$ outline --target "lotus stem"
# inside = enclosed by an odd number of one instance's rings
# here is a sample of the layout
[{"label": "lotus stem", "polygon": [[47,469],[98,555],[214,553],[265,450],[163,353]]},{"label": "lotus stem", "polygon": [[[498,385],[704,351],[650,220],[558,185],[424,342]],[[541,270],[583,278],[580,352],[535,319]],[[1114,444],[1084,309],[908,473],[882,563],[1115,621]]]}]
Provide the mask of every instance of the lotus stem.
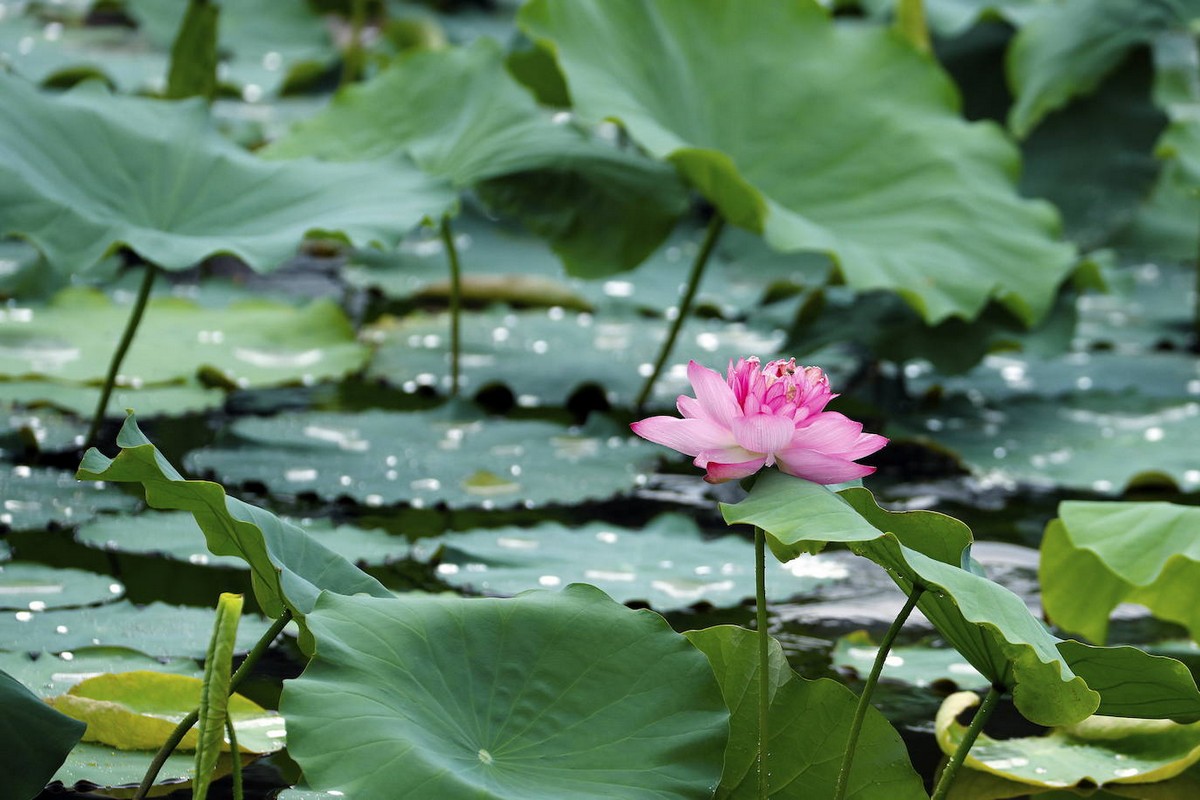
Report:
[{"label": "lotus stem", "polygon": [[[155,782],[163,766],[172,753],[199,719],[199,708],[195,708],[181,720],[155,755],[132,800],[144,800]],[[241,664],[231,677],[229,690],[231,696],[249,674],[262,656],[293,617],[291,610],[285,609],[249,652]]]},{"label": "lotus stem", "polygon": [[143,315],[158,269],[155,265],[146,263],[146,271],[125,329],[111,360],[105,382],[102,388],[100,398],[84,442],[85,448],[95,446],[97,435],[106,415],[107,407],[122,363],[132,342]]},{"label": "lotus stem", "polygon": [[450,397],[457,397],[460,389],[461,318],[462,292],[460,263],[453,236],[449,215],[444,215],[441,222],[441,236],[447,255],[450,273],[450,284],[449,307],[451,320],[450,327],[451,370]]},{"label": "lotus stem", "polygon": [[362,36],[366,21],[367,11],[367,5],[366,0],[351,0],[351,20],[350,39],[347,47],[343,55],[343,67],[339,83],[339,88],[344,87],[361,78],[363,71],[364,51],[362,41]]},{"label": "lotus stem", "polygon": [[759,664],[758,675],[758,735],[756,759],[758,774],[758,792],[760,800],[767,800],[770,790],[770,776],[768,766],[770,685],[769,662],[769,636],[765,580],[765,533],[763,529],[755,526],[756,620]]},{"label": "lotus stem", "polygon": [[1003,690],[993,684],[984,698],[962,739],[941,774],[930,800],[945,800],[956,775],[970,750],[998,702]]},{"label": "lotus stem", "polygon": [[678,307],[678,313],[673,321],[653,369],[642,389],[635,403],[635,409],[640,416],[667,361],[671,354],[680,331],[689,313],[706,265],[725,225],[725,221],[719,212],[714,212],[709,222],[704,240],[693,263],[684,295]]},{"label": "lotus stem", "polygon": [[834,800],[843,800],[848,787],[848,780],[853,762],[857,744],[870,702],[888,655],[899,632],[911,614],[924,590],[923,586],[914,584],[904,605],[892,623],[879,646],[871,669],[859,698],[851,724],[845,752],[837,780],[834,796]]},{"label": "lotus stem", "polygon": [[242,765],[236,733],[231,716],[227,716],[225,725],[230,746],[232,783],[232,790],[233,800],[244,800],[244,794],[242,770]]}]

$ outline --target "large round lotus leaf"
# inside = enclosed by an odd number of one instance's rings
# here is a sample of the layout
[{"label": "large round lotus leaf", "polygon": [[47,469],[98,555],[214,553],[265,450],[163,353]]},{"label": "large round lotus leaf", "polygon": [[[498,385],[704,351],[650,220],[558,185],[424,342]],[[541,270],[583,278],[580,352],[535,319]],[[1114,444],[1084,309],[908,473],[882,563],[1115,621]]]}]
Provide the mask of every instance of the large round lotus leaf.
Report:
[{"label": "large round lotus leaf", "polygon": [[669,798],[710,798],[720,772],[730,719],[708,661],[654,612],[627,610],[593,587],[576,584],[560,592],[530,592],[511,599],[412,596],[394,600],[323,595],[308,621],[317,641],[317,653],[300,678],[286,682],[280,708],[289,721],[289,754],[300,764],[311,787],[341,790],[358,800],[399,800],[406,797],[587,800],[603,795]]},{"label": "large round lotus leaf", "polygon": [[[81,742],[73,748],[66,760],[54,775],[53,782],[85,794],[94,791],[102,791],[110,796],[131,797],[143,778],[153,753],[142,750],[121,750],[97,743]],[[169,791],[174,785],[190,783],[195,773],[195,758],[192,752],[175,751],[165,762],[154,784],[165,789],[155,791]],[[221,776],[230,774],[232,762],[229,754],[224,753],[219,757],[216,775]]]},{"label": "large round lotus leaf", "polygon": [[11,562],[0,566],[0,610],[16,610],[39,611],[56,608],[68,608],[99,605],[119,599],[124,593],[124,586],[112,577],[75,569],[60,569],[30,562]]},{"label": "large round lotus leaf", "polygon": [[[499,310],[467,314],[461,319],[461,385],[469,394],[495,382],[509,387],[521,406],[562,406],[574,391],[587,384],[600,386],[611,404],[630,407],[642,388],[668,332],[669,322],[627,314],[613,315],[566,312],[559,307],[544,311],[510,312]],[[413,389],[421,385],[443,386],[448,377],[448,315],[415,315],[378,324],[367,335],[381,343],[367,375]],[[674,352],[686,354],[723,372],[728,362],[751,354],[760,356],[764,362],[780,356],[784,338],[782,331],[756,329],[745,324],[693,319],[684,324]],[[657,407],[672,407],[678,394],[692,394],[684,360],[673,363],[656,384],[650,402]]]},{"label": "large round lotus leaf", "polygon": [[[1100,786],[1111,783],[1150,783],[1175,777],[1200,760],[1200,723],[1184,725],[1164,720],[1123,719],[1096,715],[1072,726],[1057,729],[1044,736],[996,740],[982,733],[967,755],[965,766],[1037,786],[1064,787],[1082,783]],[[936,720],[937,740],[944,753],[952,754],[967,729],[955,719],[958,715],[978,704],[980,697],[970,691],[950,695],[943,703]]]},{"label": "large round lotus leaf", "polygon": [[[53,408],[43,408],[31,409],[10,404],[0,399],[0,446],[14,452],[31,451],[40,453],[74,451],[82,446],[86,424],[76,417],[62,413]],[[0,395],[7,384],[0,381]],[[17,385],[27,385],[23,382]]]},{"label": "large round lotus leaf", "polygon": [[[949,647],[913,646],[893,646],[887,655],[882,676],[884,680],[901,682],[920,687],[927,687],[934,682],[948,680],[962,688],[986,688],[989,682],[955,650]],[[840,638],[836,643],[832,655],[832,666],[837,669],[847,669],[864,678],[869,674],[878,653],[878,645],[862,630]]]},{"label": "large round lotus leaf", "polygon": [[1081,797],[1093,800],[1189,800],[1200,795],[1200,769],[1193,768],[1170,780],[1151,784],[1107,784],[1103,790],[1085,786],[1077,789],[1045,788],[1007,779],[994,774],[965,768],[959,772],[947,796],[947,800],[1076,800]]},{"label": "large round lotus leaf", "polygon": [[49,708],[17,680],[0,671],[0,702],[5,710],[0,720],[0,769],[3,769],[6,795],[14,800],[23,800],[37,796],[83,734],[83,727],[77,722]]},{"label": "large round lotus leaf", "polygon": [[[777,641],[769,642],[768,663],[770,702],[768,723],[770,796],[779,800],[808,800],[813,797],[832,796],[858,698],[846,687],[830,679],[806,680],[789,667]],[[758,736],[757,695],[759,668],[757,636],[752,630],[724,625],[686,633],[690,641],[709,658],[731,713],[730,738],[721,779],[714,796],[719,800],[750,800],[758,797],[755,761]],[[861,800],[916,800],[926,797],[901,738],[878,710],[868,707],[858,741],[854,762],[848,777],[846,797]]]},{"label": "large round lotus leaf", "polygon": [[[96,608],[53,610],[38,612],[22,611],[0,614],[0,648],[14,651],[59,653],[94,646],[122,647],[135,649],[153,656],[204,658],[212,629],[213,613],[210,609],[171,606],[158,602],[141,608],[125,600]],[[246,615],[238,628],[237,652],[247,652],[270,626],[262,617]]]},{"label": "large round lotus leaf", "polygon": [[[184,299],[164,298],[150,301],[143,322],[122,366],[122,384],[133,385],[173,382],[194,377],[203,370],[225,383],[248,387],[340,377],[363,366],[369,351],[356,340],[346,315],[331,301],[318,301],[302,309],[266,301],[240,303],[225,309],[205,308]],[[116,304],[96,290],[71,289],[59,294],[49,306],[28,308],[20,318],[10,313],[0,321],[0,375],[10,377],[46,377],[64,381],[103,382],[110,355],[127,323],[130,307]]]},{"label": "large round lotus leaf", "polygon": [[1015,101],[1009,115],[1010,126],[1020,135],[1027,133],[1048,112],[1064,105],[1073,95],[1089,93],[1136,47],[1148,45],[1172,31],[1188,31],[1190,23],[1200,10],[1194,2],[1145,2],[1141,0],[1074,0],[1069,3],[1055,4],[1026,24],[1012,43],[1008,59],[1009,78],[1015,94]]},{"label": "large round lotus leaf", "polygon": [[1124,351],[1153,348],[1164,345],[1183,350],[1191,342],[1193,306],[1188,300],[1195,281],[1195,270],[1167,264],[1146,263],[1132,267],[1117,274],[1111,290],[1107,293],[1086,295],[1079,300],[1079,322],[1077,336],[1084,347],[1111,347]]},{"label": "large round lotus leaf", "polygon": [[[558,306],[600,311],[611,309],[647,311],[659,314],[679,302],[689,268],[702,243],[704,231],[698,224],[681,224],[658,250],[634,270],[604,280],[588,280],[566,275],[560,261],[544,241],[507,224],[490,221],[467,210],[454,219],[455,243],[462,262],[465,295],[474,302],[492,301],[525,306]],[[800,254],[782,255],[768,249],[749,233],[733,230],[726,233],[708,262],[692,308],[734,319],[755,311],[770,286],[823,284],[830,269],[826,258]],[[427,228],[405,240],[395,252],[359,251],[352,255],[342,273],[352,285],[376,288],[391,298],[448,297],[447,261],[439,232]]]},{"label": "large round lotus leaf", "polygon": [[[595,522],[576,529],[550,522],[527,528],[513,527],[477,530],[418,540],[413,549],[417,558],[437,560],[437,575],[449,584],[490,595],[510,596],[532,588],[556,587],[582,581],[596,586],[621,603],[642,602],[661,612],[684,609],[699,603],[729,608],[754,595],[754,555],[752,542],[732,535],[706,539],[691,518],[667,513],[638,531]],[[786,564],[776,563],[769,571],[767,586],[770,598],[781,601],[796,595],[811,593],[848,575],[845,566],[824,556],[804,556]]]},{"label": "large round lotus leaf", "polygon": [[24,652],[0,652],[0,668],[19,680],[40,697],[47,698],[62,694],[82,681],[100,674],[142,670],[201,677],[202,671],[195,660],[186,658],[162,660],[131,649],[115,647],[89,647],[57,654],[42,652],[33,657]]},{"label": "large round lotus leaf", "polygon": [[[104,674],[88,678],[70,688],[66,693],[48,699],[49,704],[61,712],[89,724],[83,739],[126,750],[155,750],[163,744],[180,721],[199,705],[204,681],[197,677],[146,670]],[[266,753],[281,749],[285,737],[284,722],[280,716],[235,693],[229,697],[228,714],[237,735],[239,751],[249,753]],[[182,749],[195,750],[199,737],[199,731],[193,727],[178,745]],[[227,738],[221,748],[228,752],[230,746]]]},{"label": "large round lotus leaf", "polygon": [[1021,482],[1039,486],[1088,490],[1103,493],[1118,493],[1137,479],[1151,477],[1161,480],[1164,475],[1186,491],[1200,486],[1200,473],[1194,455],[1200,447],[1200,402],[1192,400],[1164,401],[1132,395],[1102,395],[1096,394],[1053,399],[1019,398],[1005,403],[1002,408],[979,408],[964,402],[948,404],[938,411],[913,422],[925,429],[921,435],[957,454],[974,473],[994,479]]},{"label": "large round lotus leaf", "polygon": [[[101,519],[81,527],[76,533],[76,540],[92,546],[119,552],[151,554],[199,565],[214,565],[241,570],[249,568],[245,560],[235,556],[213,555],[208,551],[204,535],[191,513],[185,512],[148,513],[117,519]],[[354,563],[368,565],[382,565],[407,557],[409,548],[407,541],[378,530],[369,530],[347,525],[335,526],[325,520],[305,521],[294,521],[302,530],[334,552]]]},{"label": "large round lotus leaf", "polygon": [[616,118],[651,155],[669,160],[733,223],[759,232],[780,251],[820,251],[832,255],[850,287],[897,291],[932,323],[953,316],[972,318],[994,297],[1028,323],[1044,315],[1074,260],[1072,248],[1055,240],[1058,219],[1049,205],[1021,199],[1014,190],[1018,153],[994,124],[965,122],[959,114],[956,90],[935,62],[889,31],[874,27],[835,25],[815,3],[786,0],[758,3],[753,14],[718,0],[537,0],[523,7],[519,20],[530,35],[552,45],[577,110],[588,118]]},{"label": "large round lotus leaf", "polygon": [[1200,611],[1194,599],[1194,588],[1200,577],[1200,542],[1194,533],[1200,524],[1200,508],[1160,502],[1065,502],[1059,506],[1059,518],[1050,522],[1043,540],[1040,575],[1046,612],[1057,625],[1101,642],[1106,639],[1110,613],[1122,602],[1137,603],[1148,608],[1157,616],[1186,626],[1194,637],[1200,636]]},{"label": "large round lotus leaf", "polygon": [[293,253],[300,240],[311,231],[335,232],[356,243],[394,243],[425,216],[438,213],[455,200],[452,192],[399,160],[370,164],[327,164],[310,161],[266,162],[246,152],[216,133],[201,100],[171,102],[113,96],[91,83],[59,97],[41,94],[17,77],[0,77],[0,201],[8,210],[0,233],[19,234],[39,247],[56,270],[75,273],[91,267],[106,253],[123,243],[150,262],[171,270],[184,269],[215,253],[233,253],[261,272],[274,267]]},{"label": "large round lotus leaf", "polygon": [[237,420],[232,426],[233,445],[200,449],[189,456],[190,469],[214,472],[219,482],[230,485],[252,482],[264,484],[273,492],[290,496],[309,491],[325,498],[351,497],[371,507],[404,502],[419,508],[444,503],[453,508],[479,506],[484,508],[576,503],[584,500],[607,498],[633,488],[649,451],[641,442],[602,420],[581,428],[568,428],[545,422],[496,419],[463,420],[441,409],[430,412],[305,413]]},{"label": "large round lotus leaf", "polygon": [[465,48],[427,50],[396,61],[368,82],[339,93],[326,110],[268,149],[269,156],[311,155],[338,160],[376,159],[403,152],[424,169],[463,188],[474,188],[487,204],[513,214],[552,243],[571,273],[598,276],[633,267],[655,249],[687,207],[687,194],[674,169],[641,155],[635,148],[619,149],[550,119],[527,91],[504,69],[504,54],[498,43],[484,38]]},{"label": "large round lotus leaf", "polygon": [[0,496],[4,499],[0,517],[0,530],[32,530],[50,526],[73,526],[86,521],[101,512],[115,511],[120,512],[131,510],[138,504],[134,497],[102,484],[85,484],[77,482],[71,473],[51,469],[33,468],[24,465],[10,466],[0,465]]},{"label": "large round lotus leaf", "polygon": [[[252,101],[285,90],[290,81],[302,82],[319,75],[330,67],[337,58],[326,22],[305,3],[280,3],[269,0],[223,0],[219,7],[218,46],[222,59],[218,66],[219,82],[237,86],[246,100]],[[169,51],[184,17],[186,4],[164,3],[153,0],[127,0],[124,7],[137,23],[146,40],[161,51]]]}]

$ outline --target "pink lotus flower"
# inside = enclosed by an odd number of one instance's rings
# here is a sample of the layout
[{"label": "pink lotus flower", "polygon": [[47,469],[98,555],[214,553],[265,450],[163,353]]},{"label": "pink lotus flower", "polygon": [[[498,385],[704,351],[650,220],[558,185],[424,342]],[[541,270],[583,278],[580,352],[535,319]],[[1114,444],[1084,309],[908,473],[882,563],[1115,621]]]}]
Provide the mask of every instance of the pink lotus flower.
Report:
[{"label": "pink lotus flower", "polygon": [[679,395],[676,406],[683,417],[655,416],[631,424],[634,434],[694,457],[694,465],[706,470],[705,480],[713,484],[748,477],[764,467],[777,466],[785,473],[820,484],[840,483],[870,474],[876,469],[854,461],[879,450],[889,441],[883,436],[863,432],[863,426],[839,413],[822,410],[835,397],[821,368],[797,366],[794,359],[773,361],[760,368],[759,358],[751,357],[729,365],[727,378],[691,360],[687,373],[696,396]]}]

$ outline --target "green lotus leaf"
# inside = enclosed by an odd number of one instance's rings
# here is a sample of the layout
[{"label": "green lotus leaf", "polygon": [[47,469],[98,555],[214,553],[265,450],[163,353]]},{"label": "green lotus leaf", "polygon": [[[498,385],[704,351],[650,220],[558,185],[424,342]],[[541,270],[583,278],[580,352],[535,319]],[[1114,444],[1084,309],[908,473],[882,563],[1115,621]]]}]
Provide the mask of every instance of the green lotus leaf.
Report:
[{"label": "green lotus leaf", "polygon": [[1172,31],[1187,30],[1191,19],[1200,12],[1200,6],[1191,0],[1151,0],[1073,0],[1073,2],[1052,5],[1020,29],[1009,50],[1008,66],[1009,80],[1014,89],[1015,101],[1009,116],[1010,127],[1020,136],[1027,134],[1047,112],[1064,106],[1073,96],[1091,92],[1119,64],[1134,47],[1152,44],[1156,38]]},{"label": "green lotus leaf", "polygon": [[[414,557],[436,561],[438,577],[452,585],[488,595],[510,596],[526,590],[582,582],[593,584],[621,603],[642,602],[660,612],[680,610],[702,603],[719,608],[734,606],[754,595],[753,543],[733,535],[707,539],[692,519],[676,514],[663,514],[639,530],[593,522],[576,529],[549,521],[535,526],[480,529],[421,539],[414,544]],[[824,556],[803,556],[787,564],[777,564],[769,572],[767,585],[770,598],[780,601],[799,594],[809,594],[847,576],[844,566]]]},{"label": "green lotus leaf", "polygon": [[[1164,720],[1123,719],[1098,715],[1041,736],[997,740],[981,733],[966,757],[965,766],[1035,786],[1064,787],[1085,784],[1099,786],[1127,783],[1151,783],[1175,777],[1200,760],[1200,723],[1184,725]],[[967,730],[955,717],[979,703],[979,697],[970,691],[950,695],[943,703],[936,718],[937,740],[944,753],[952,754]]]},{"label": "green lotus leaf", "polygon": [[[849,689],[830,679],[806,680],[789,667],[778,642],[771,640],[769,654],[771,704],[768,718],[770,795],[781,800],[799,800],[833,793],[857,700]],[[724,625],[686,633],[687,638],[709,658],[731,713],[730,734],[721,781],[715,795],[717,800],[758,797],[755,765],[758,730],[757,686],[759,670],[756,633],[739,627]],[[878,710],[872,707],[865,718],[847,785],[846,798],[891,800],[926,797],[920,777],[914,772],[902,739]]]},{"label": "green lotus leaf", "polygon": [[43,699],[61,695],[80,682],[100,674],[140,671],[152,671],[200,677],[202,673],[196,661],[190,658],[161,659],[130,648],[91,646],[59,654],[48,652],[31,654],[24,652],[0,652],[0,668],[22,682],[32,691]]},{"label": "green lotus leaf", "polygon": [[[1053,0],[926,0],[924,4],[926,19],[931,30],[941,36],[948,37],[960,36],[980,22],[1001,20],[1019,28],[1052,4]],[[898,0],[862,0],[862,5],[873,14],[891,13]]]},{"label": "green lotus leaf", "polygon": [[[76,540],[90,546],[114,552],[143,554],[200,565],[249,570],[248,562],[238,556],[208,554],[203,530],[190,512],[164,512],[160,513],[145,513],[130,517],[99,519],[80,527],[75,536]],[[406,540],[379,530],[365,529],[347,525],[333,525],[327,520],[303,520],[288,520],[325,547],[354,564],[372,566],[382,566],[408,557],[409,546]]]},{"label": "green lotus leaf", "polygon": [[110,459],[93,448],[86,453],[77,475],[80,479],[142,483],[149,507],[192,512],[203,531],[210,551],[217,555],[238,555],[250,565],[256,599],[267,614],[277,618],[287,607],[296,615],[301,627],[301,645],[307,650],[310,644],[304,620],[322,590],[388,597],[392,594],[373,578],[305,534],[302,530],[267,511],[226,495],[222,486],[206,481],[185,480],[138,428],[131,413],[116,439],[121,453]]},{"label": "green lotus leaf", "polygon": [[[560,308],[522,312],[498,309],[461,316],[461,389],[471,394],[496,383],[508,387],[522,406],[564,406],[569,398],[584,386],[600,386],[610,405],[631,407],[645,381],[644,372],[653,362],[668,333],[669,322],[631,314],[569,313]],[[380,346],[367,372],[370,377],[412,389],[427,383],[430,376],[442,377],[446,370],[446,341],[450,325],[448,314],[427,315],[417,314],[394,320],[385,319],[363,334]],[[779,331],[739,322],[691,319],[680,329],[677,352],[694,351],[696,359],[723,372],[728,361],[753,353],[767,360],[782,353],[783,337]],[[679,394],[693,394],[684,361],[670,365],[656,385],[649,402],[655,407],[670,408]],[[839,360],[827,349],[829,373],[848,373],[853,362],[844,355]]]},{"label": "green lotus leaf", "polygon": [[[163,744],[179,722],[199,704],[203,683],[200,678],[152,671],[135,671],[99,675],[76,684],[67,693],[49,699],[49,704],[69,716],[88,723],[83,739],[126,750],[155,750]],[[250,753],[273,752],[283,746],[284,720],[275,713],[266,710],[239,694],[229,696],[229,714],[236,732],[240,751]],[[199,733],[194,727],[179,744],[181,749],[196,750]],[[226,740],[222,746],[228,752],[230,744]]]},{"label": "green lotus leaf", "polygon": [[822,486],[774,472],[760,475],[748,497],[738,504],[720,506],[727,522],[751,524],[763,528],[773,552],[781,558],[798,551],[811,552],[830,542],[847,543],[852,551],[883,566],[906,594],[917,584],[925,587],[917,607],[939,632],[990,684],[1011,690],[1018,709],[1029,719],[1042,725],[1073,724],[1094,712],[1100,701],[1099,695],[1074,673],[1056,647],[1058,640],[1039,622],[1015,593],[958,564],[969,563],[970,531],[960,521],[931,511],[891,512],[880,509],[866,489],[847,489],[839,496]]},{"label": "green lotus leaf", "polygon": [[1039,787],[1001,777],[997,775],[965,768],[960,771],[947,796],[947,800],[1021,800],[1028,798],[1039,800],[1073,800],[1083,797],[1093,800],[1122,800],[1127,797],[1136,800],[1189,800],[1200,792],[1200,770],[1193,768],[1170,780],[1151,784],[1107,784],[1103,790],[1088,786],[1069,789]]},{"label": "green lotus leaf", "polygon": [[[331,69],[337,58],[327,23],[305,3],[277,3],[270,0],[223,0],[220,4],[218,43],[222,59],[218,66],[219,82],[238,87],[243,98],[251,102],[287,90],[290,84],[305,83]],[[181,3],[163,3],[156,0],[127,0],[123,6],[138,24],[139,31],[154,48],[168,52],[184,19],[186,5]]]},{"label": "green lotus leaf", "polygon": [[68,608],[102,604],[120,599],[124,593],[124,586],[112,577],[74,569],[61,569],[29,562],[11,562],[0,566],[0,610],[26,610],[39,611],[51,608]]},{"label": "green lotus leaf", "polygon": [[[986,688],[989,682],[953,648],[912,645],[892,647],[887,655],[882,680],[900,682],[923,688],[936,682],[949,681],[962,688]],[[857,631],[837,639],[832,655],[832,667],[841,670],[850,670],[864,678],[871,670],[878,651],[878,646],[865,631]]]},{"label": "green lotus leaf", "polygon": [[1122,601],[1145,605],[1155,616],[1182,624],[1194,638],[1200,637],[1200,611],[1191,600],[1192,587],[1200,574],[1200,546],[1193,532],[1200,521],[1200,509],[1162,502],[1063,502],[1058,509],[1059,517],[1048,524],[1042,545],[1042,560],[1039,574],[1046,613],[1059,626],[1101,643],[1106,639],[1109,614]]},{"label": "green lotus leaf", "polygon": [[428,215],[438,214],[455,200],[451,192],[435,180],[396,160],[373,164],[329,164],[310,161],[266,162],[240,149],[215,132],[201,100],[171,102],[110,95],[92,84],[60,96],[43,95],[18,78],[0,78],[0,203],[8,209],[1,233],[21,235],[39,247],[56,270],[74,273],[90,268],[105,254],[124,244],[152,263],[170,270],[182,270],[215,253],[233,253],[257,270],[270,270],[290,255],[306,233],[335,233],[352,242],[392,244]]},{"label": "green lotus leaf", "polygon": [[69,472],[45,468],[34,468],[24,465],[0,465],[0,496],[5,497],[4,510],[0,512],[0,530],[33,530],[51,526],[61,527],[80,524],[102,512],[131,510],[137,505],[134,498],[113,488],[98,484],[80,485]]},{"label": "green lotus leaf", "polygon": [[279,158],[309,155],[338,160],[375,159],[403,152],[424,169],[463,188],[472,187],[492,206],[512,213],[550,240],[570,272],[594,277],[633,267],[657,247],[686,207],[686,193],[672,170],[648,159],[591,139],[572,127],[554,123],[504,68],[504,55],[497,43],[484,39],[467,48],[421,52],[401,60],[366,84],[343,91],[324,113],[298,126],[294,133],[270,146],[268,154]]},{"label": "green lotus leaf", "polygon": [[836,25],[812,2],[764,2],[750,15],[719,2],[535,0],[521,9],[522,28],[554,49],[577,110],[587,118],[615,118],[650,154],[669,161],[734,224],[760,232],[776,250],[828,252],[852,288],[895,290],[933,324],[951,316],[973,318],[995,297],[1028,324],[1038,320],[1049,307],[1057,287],[1072,267],[1073,249],[1055,240],[1057,218],[1049,206],[1019,198],[1013,185],[1018,155],[1000,131],[988,123],[968,124],[959,117],[954,88],[936,65],[891,32],[873,27]]},{"label": "green lotus leaf", "polygon": [[[0,381],[0,407],[9,410],[11,429],[29,427],[42,451],[82,446],[81,438],[87,426],[79,420],[95,412],[101,388],[95,386],[40,380]],[[111,396],[108,411],[109,418],[123,417],[125,408],[136,408],[141,418],[197,414],[217,409],[225,404],[226,391],[205,387],[196,380],[185,383],[116,387]]]},{"label": "green lotus leaf", "polygon": [[1070,640],[1059,642],[1058,648],[1074,672],[1082,677],[1092,689],[1100,693],[1101,701],[1097,713],[1107,716],[1149,719],[1168,719],[1185,723],[1200,721],[1200,694],[1194,678],[1186,665],[1172,658],[1149,654],[1135,647],[1098,647]]},{"label": "green lotus leaf", "polygon": [[575,584],[560,592],[530,592],[511,599],[467,598],[415,595],[390,600],[324,594],[309,619],[318,647],[301,678],[286,682],[280,706],[289,723],[289,754],[301,765],[309,786],[342,791],[361,800],[398,800],[412,797],[583,800],[606,794],[708,799],[719,777],[730,719],[708,661],[652,611],[630,611],[591,586]]},{"label": "green lotus leaf", "polygon": [[[905,421],[918,437],[936,442],[939,447],[957,454],[972,472],[997,480],[1056,489],[1077,489],[1113,495],[1138,482],[1173,483],[1186,492],[1200,486],[1200,474],[1193,456],[1200,445],[1200,432],[1194,422],[1198,409],[1191,397],[1149,398],[1134,394],[1078,393],[1053,398],[1019,397],[994,408],[957,400],[943,404],[936,412]],[[1181,369],[1188,370],[1187,361],[1177,361]]]},{"label": "green lotus leaf", "polygon": [[0,703],[5,711],[0,722],[0,766],[5,776],[5,792],[15,800],[27,800],[37,797],[83,734],[85,726],[78,722],[50,708],[13,677],[0,671]]},{"label": "green lotus leaf", "polygon": [[[244,388],[291,382],[296,383],[341,377],[364,366],[370,351],[356,341],[353,329],[340,308],[330,301],[317,301],[302,309],[268,301],[241,302],[224,309],[207,308],[179,297],[151,300],[146,316],[122,366],[123,383],[134,387],[126,395],[136,403],[139,385],[171,383],[205,374],[208,380]],[[104,380],[109,354],[125,327],[130,308],[112,302],[94,289],[69,289],[59,294],[49,306],[28,308],[28,317],[0,319],[0,375],[12,378],[33,377],[100,384]]]},{"label": "green lotus leaf", "polygon": [[[225,446],[203,448],[189,455],[189,469],[214,472],[224,484],[259,482],[278,494],[314,493],[325,498],[350,497],[370,507],[406,502],[414,507],[434,506],[494,508],[572,503],[611,496],[634,488],[649,451],[646,445],[605,420],[595,419],[584,428],[568,428],[542,421],[487,419],[461,414],[454,405],[427,412],[370,411],[359,413],[313,412],[237,420],[231,427],[233,441]],[[571,481],[561,480],[565,470],[570,472]]]},{"label": "green lotus leaf", "polygon": [[[125,600],[94,608],[66,609],[0,614],[0,642],[5,643],[4,649],[13,651],[63,653],[96,646],[131,648],[153,656],[203,658],[211,632],[212,614],[208,609],[174,606],[158,602],[139,607]],[[236,646],[239,653],[247,652],[270,626],[262,617],[248,616],[242,619]]]},{"label": "green lotus leaf", "polygon": [[[64,763],[54,775],[52,788],[58,784],[82,794],[102,792],[108,796],[131,797],[141,782],[153,754],[143,750],[122,750],[98,743],[81,742],[73,748]],[[176,751],[167,759],[159,773],[151,796],[190,784],[195,774],[195,761],[193,752]],[[232,754],[222,753],[218,759],[217,776],[224,776],[230,773],[232,766]],[[257,756],[241,755],[244,764],[254,760]]]}]

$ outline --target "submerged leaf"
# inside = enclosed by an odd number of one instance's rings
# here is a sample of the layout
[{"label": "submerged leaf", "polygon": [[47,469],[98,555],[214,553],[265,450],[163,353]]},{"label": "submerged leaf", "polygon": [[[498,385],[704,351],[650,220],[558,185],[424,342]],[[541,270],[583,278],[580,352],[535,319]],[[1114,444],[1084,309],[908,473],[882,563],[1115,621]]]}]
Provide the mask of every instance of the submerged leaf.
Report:
[{"label": "submerged leaf", "polygon": [[709,798],[720,772],[729,718],[713,673],[704,657],[653,612],[628,610],[591,586],[575,584],[558,593],[535,591],[506,600],[419,595],[390,599],[323,595],[308,620],[318,643],[316,654],[300,678],[286,682],[280,708],[289,720],[289,753],[302,767],[308,784],[366,800],[437,797],[454,800],[484,796],[498,800],[588,800],[601,795]]},{"label": "submerged leaf", "polygon": [[1074,259],[1072,248],[1055,240],[1057,220],[1050,206],[1021,199],[1013,187],[1018,155],[999,130],[987,123],[968,124],[959,117],[953,86],[934,63],[887,30],[834,24],[815,3],[784,0],[759,3],[752,14],[718,0],[679,2],[664,0],[536,0],[524,6],[519,19],[529,34],[553,47],[576,107],[584,117],[617,119],[650,154],[671,162],[734,224],[760,232],[778,251],[825,251],[835,259],[848,284],[857,289],[885,288],[899,293],[930,322],[976,315],[995,297],[1029,325],[1045,313]]}]

